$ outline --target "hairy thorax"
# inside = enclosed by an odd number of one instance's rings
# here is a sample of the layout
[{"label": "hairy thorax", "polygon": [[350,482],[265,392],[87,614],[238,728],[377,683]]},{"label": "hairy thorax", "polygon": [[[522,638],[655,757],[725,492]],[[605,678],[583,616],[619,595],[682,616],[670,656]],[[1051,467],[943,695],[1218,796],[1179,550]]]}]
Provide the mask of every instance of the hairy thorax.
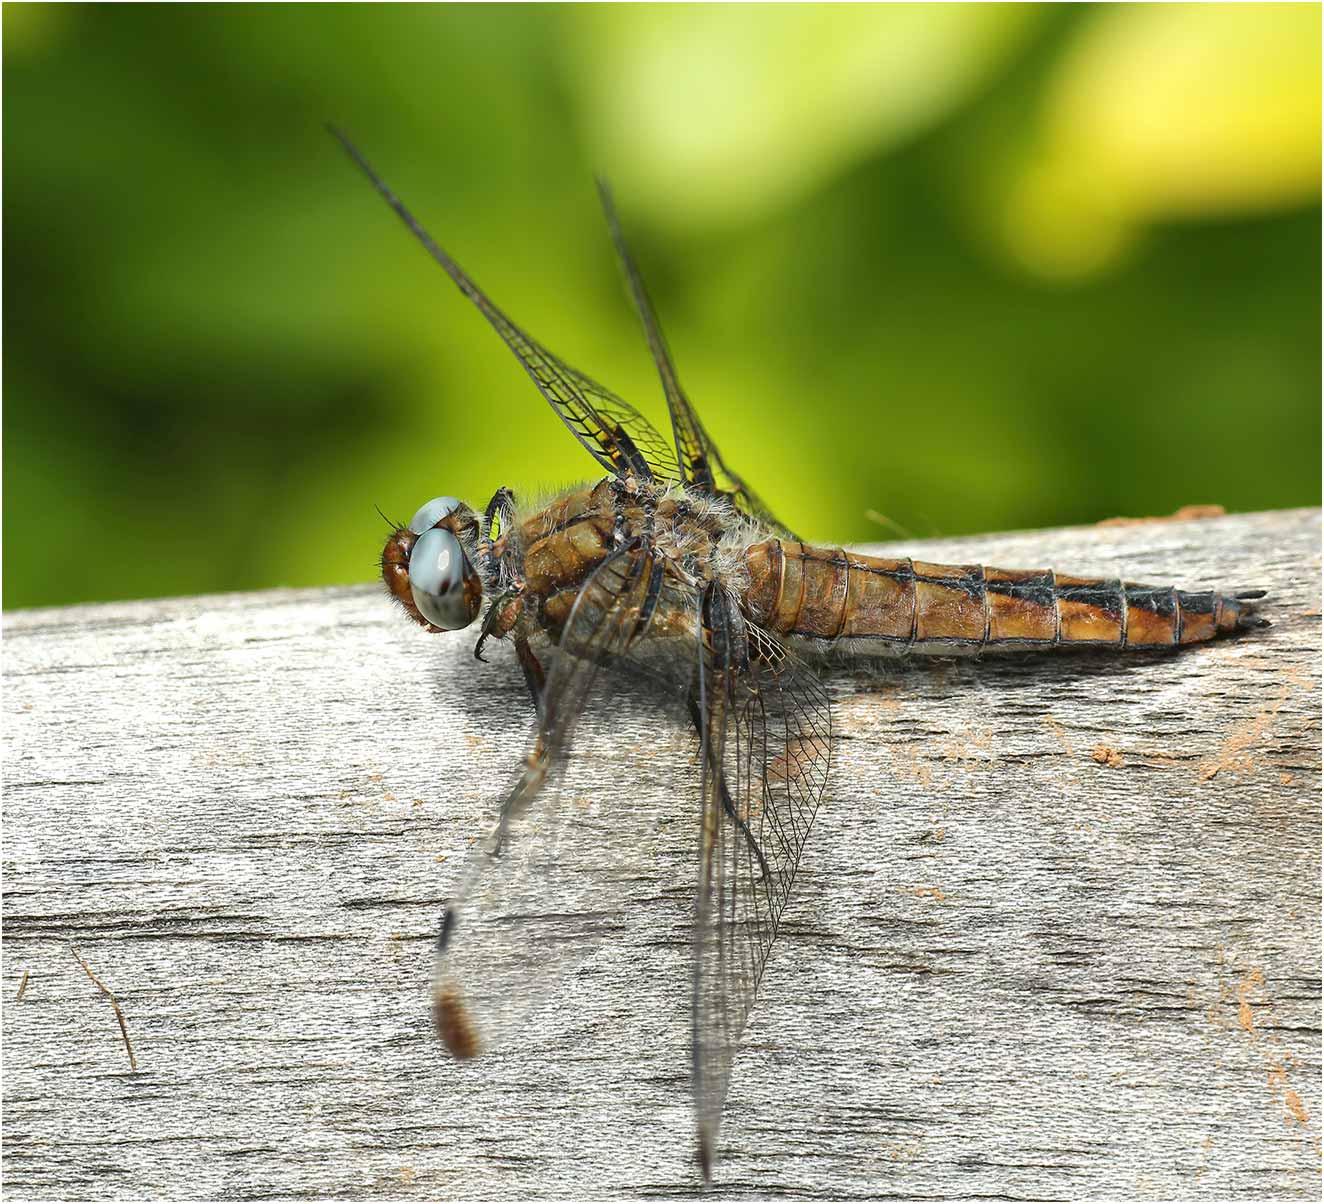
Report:
[{"label": "hairy thorax", "polygon": [[[608,477],[594,485],[585,485],[562,493],[541,509],[522,517],[519,526],[523,574],[534,621],[547,633],[559,633],[579,592],[597,568],[615,549],[643,540],[650,554],[663,560],[670,589],[692,592],[696,586],[717,576],[739,591],[743,585],[741,550],[752,533],[730,507],[674,486],[662,490],[649,483],[625,482]],[[660,613],[657,618],[665,625],[667,616]]]}]

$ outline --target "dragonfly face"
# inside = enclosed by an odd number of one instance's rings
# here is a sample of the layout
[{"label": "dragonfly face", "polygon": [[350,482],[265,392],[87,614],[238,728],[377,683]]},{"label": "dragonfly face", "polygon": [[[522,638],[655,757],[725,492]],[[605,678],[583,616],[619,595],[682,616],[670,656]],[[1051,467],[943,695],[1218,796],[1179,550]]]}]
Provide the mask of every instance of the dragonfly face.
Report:
[{"label": "dragonfly face", "polygon": [[382,555],[382,574],[388,588],[412,619],[430,631],[460,630],[473,622],[482,607],[483,581],[474,564],[474,548],[477,532],[476,518],[467,506],[451,496],[439,496],[420,507],[406,527],[396,529],[388,539]]}]

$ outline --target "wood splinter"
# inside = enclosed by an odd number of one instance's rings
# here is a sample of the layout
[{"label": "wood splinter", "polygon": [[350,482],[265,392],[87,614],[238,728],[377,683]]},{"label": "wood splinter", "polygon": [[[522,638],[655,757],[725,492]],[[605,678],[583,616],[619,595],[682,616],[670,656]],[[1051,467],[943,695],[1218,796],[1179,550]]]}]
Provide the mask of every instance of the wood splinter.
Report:
[{"label": "wood splinter", "polygon": [[[125,1018],[115,995],[93,972],[73,944],[68,946],[71,953],[86,974],[104,995],[109,999],[120,1028],[132,1072],[137,1072],[136,1060],[127,1029]],[[24,984],[28,976],[25,974]]]}]

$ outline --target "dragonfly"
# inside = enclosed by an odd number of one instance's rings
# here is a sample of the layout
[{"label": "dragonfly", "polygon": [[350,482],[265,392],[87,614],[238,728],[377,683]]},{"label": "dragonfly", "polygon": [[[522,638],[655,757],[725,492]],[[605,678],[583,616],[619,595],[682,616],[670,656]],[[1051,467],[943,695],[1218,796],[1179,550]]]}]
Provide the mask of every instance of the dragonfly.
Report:
[{"label": "dragonfly", "polygon": [[507,1040],[608,930],[629,874],[601,861],[601,839],[586,828],[565,776],[577,723],[600,676],[661,686],[683,709],[698,738],[698,868],[692,932],[691,1071],[700,1169],[710,1181],[733,1060],[783,917],[805,843],[829,777],[834,721],[823,669],[864,658],[1088,648],[1115,650],[1175,648],[1260,626],[1260,590],[1198,592],[1062,574],[878,557],[798,539],[724,458],[686,395],[606,185],[598,184],[606,223],[662,386],[671,422],[669,438],[618,395],[558,357],[513,322],[431,237],[342,132],[330,130],[417,240],[501,337],[542,395],[605,475],[528,508],[502,487],[480,512],[451,496],[437,496],[391,532],[380,559],[384,583],[409,619],[431,634],[478,626],[476,657],[492,642],[509,641],[527,684],[535,717],[529,754],[498,808],[493,828],[473,852],[442,918],[431,1014],[439,1037],[456,1058],[471,1058]]}]

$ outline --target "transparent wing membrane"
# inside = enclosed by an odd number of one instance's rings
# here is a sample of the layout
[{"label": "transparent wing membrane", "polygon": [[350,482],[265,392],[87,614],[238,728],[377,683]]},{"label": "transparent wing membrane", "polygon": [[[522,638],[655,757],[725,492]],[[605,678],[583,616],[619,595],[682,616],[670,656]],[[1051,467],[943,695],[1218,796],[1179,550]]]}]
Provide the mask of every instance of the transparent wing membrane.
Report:
[{"label": "transparent wing membrane", "polygon": [[632,406],[546,349],[508,318],[455,261],[432,238],[402,202],[382,180],[355,146],[335,127],[328,127],[380,194],[466,297],[477,307],[509,347],[548,402],[579,441],[605,469],[621,477],[632,475],[665,483],[682,479],[667,440]]},{"label": "transparent wing membrane", "polygon": [[827,780],[831,735],[830,700],[816,676],[772,636],[743,619],[734,598],[720,584],[709,589],[704,609],[705,642],[701,656],[702,738],[702,835],[695,938],[692,1059],[700,1154],[705,1176],[709,1174],[736,1047],[753,1002],[790,891],[802,849]]},{"label": "transparent wing membrane", "polygon": [[625,238],[607,185],[599,179],[599,192],[612,239],[662,383],[672,420],[677,456],[686,484],[708,495],[728,498],[740,513],[758,519],[775,530],[790,535],[789,530],[775,518],[755,492],[732,470],[727,467],[719,451],[708,435],[682,388],[652,303]]},{"label": "transparent wing membrane", "polygon": [[[638,801],[622,795],[603,797],[595,790],[591,772],[567,772],[566,760],[574,730],[604,665],[619,665],[639,635],[640,616],[661,567],[644,546],[622,548],[600,566],[581,591],[549,669],[535,748],[503,803],[497,825],[472,856],[446,917],[434,991],[434,1017],[443,1040],[457,1056],[473,1056],[501,1043],[606,936],[623,925],[623,907],[632,884],[649,880],[653,869],[646,855],[651,826]],[[666,640],[645,640],[657,654]]]}]

